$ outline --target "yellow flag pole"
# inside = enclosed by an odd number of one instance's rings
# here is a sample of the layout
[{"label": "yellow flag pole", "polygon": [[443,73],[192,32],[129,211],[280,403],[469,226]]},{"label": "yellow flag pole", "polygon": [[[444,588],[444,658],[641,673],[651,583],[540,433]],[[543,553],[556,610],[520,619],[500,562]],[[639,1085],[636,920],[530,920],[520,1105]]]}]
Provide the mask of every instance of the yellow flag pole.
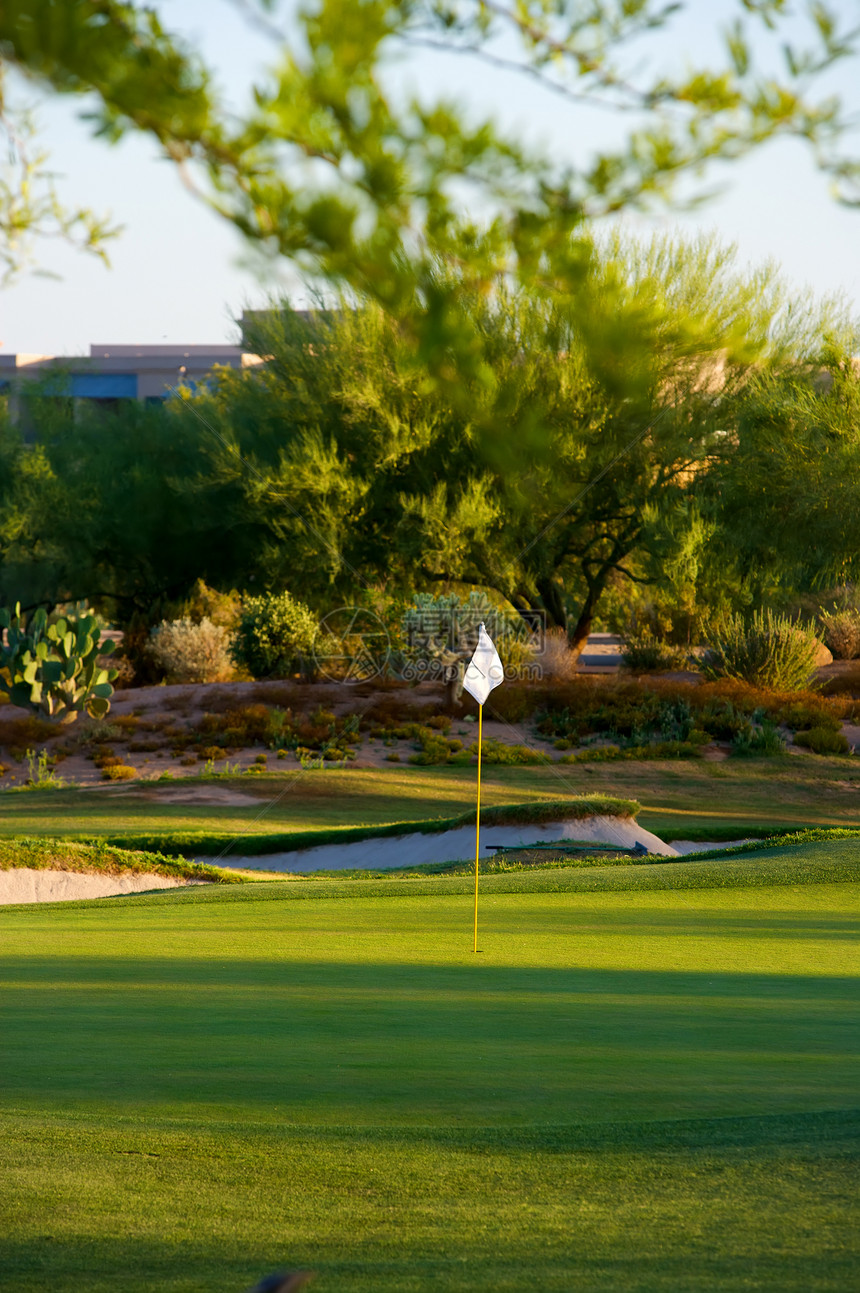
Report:
[{"label": "yellow flag pole", "polygon": [[476,839],[475,868],[474,922],[474,941],[473,952],[477,954],[478,906],[478,889],[479,867],[480,835],[481,758],[482,744],[482,720],[483,706],[482,703],[479,707],[479,729],[478,752],[477,779]]}]

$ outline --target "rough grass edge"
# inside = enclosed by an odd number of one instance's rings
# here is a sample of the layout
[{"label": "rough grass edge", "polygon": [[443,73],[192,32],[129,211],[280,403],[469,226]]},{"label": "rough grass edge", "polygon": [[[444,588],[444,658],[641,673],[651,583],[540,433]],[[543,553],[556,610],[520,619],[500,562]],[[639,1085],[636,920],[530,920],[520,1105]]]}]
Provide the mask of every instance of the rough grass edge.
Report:
[{"label": "rough grass edge", "polygon": [[[751,839],[746,843],[729,847],[691,852],[683,855],[685,860],[705,860],[744,855],[787,845],[824,842],[842,839],[856,839],[860,842],[860,828],[823,827],[786,831],[777,831],[758,839]],[[667,859],[674,862],[680,859]]]},{"label": "rough grass edge", "polygon": [[122,848],[103,843],[90,844],[69,840],[48,839],[24,836],[0,840],[0,871],[22,868],[117,876],[125,873],[162,875],[177,878],[210,880],[215,883],[239,883],[245,878],[234,871],[166,856],[158,852]]},{"label": "rough grass edge", "polygon": [[[123,834],[110,834],[103,839],[116,848],[152,849],[169,856],[218,855],[236,845],[246,857],[278,852],[290,852],[323,845],[342,844],[409,834],[435,834],[472,825],[475,819],[474,809],[452,817],[406,821],[375,825],[242,835],[196,831]],[[588,795],[559,800],[492,806],[481,810],[482,826],[531,824],[599,816],[635,819],[642,806],[637,801],[597,795]],[[82,842],[90,842],[90,837],[73,837]]]},{"label": "rough grass edge", "polygon": [[[568,868],[487,875],[480,883],[484,896],[508,894],[595,894],[617,892],[751,889],[790,887],[801,885],[860,884],[860,849],[854,857],[834,859],[794,856],[795,847],[775,848],[776,856],[759,858],[665,859],[652,863],[588,869]],[[111,911],[120,905],[132,906],[219,902],[410,898],[472,896],[473,882],[469,876],[431,876],[350,880],[325,878],[286,875],[231,887],[211,886],[180,888],[158,893],[112,898]],[[41,905],[38,912],[52,915],[79,907],[92,909],[91,902],[67,902]],[[23,908],[8,906],[0,908],[0,916]]]}]

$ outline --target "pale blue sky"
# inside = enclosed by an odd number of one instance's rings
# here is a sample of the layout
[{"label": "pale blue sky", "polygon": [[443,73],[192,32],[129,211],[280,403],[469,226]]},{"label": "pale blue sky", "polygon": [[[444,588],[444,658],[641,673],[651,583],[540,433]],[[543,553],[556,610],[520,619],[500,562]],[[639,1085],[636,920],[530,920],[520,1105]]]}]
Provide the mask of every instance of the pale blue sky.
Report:
[{"label": "pale blue sky", "polygon": [[[278,284],[270,278],[263,284],[242,264],[242,239],[187,193],[173,167],[145,140],[130,137],[114,148],[93,140],[76,117],[80,102],[45,98],[39,111],[43,138],[62,181],[64,200],[111,213],[126,229],[111,251],[112,269],[56,245],[41,246],[41,265],[63,276],[58,280],[28,276],[0,295],[0,351],[85,354],[90,343],[203,343],[235,340],[234,318],[245,304],[261,304]],[[860,311],[860,211],[837,207],[800,144],[781,142],[713,175],[729,184],[726,193],[690,217],[669,213],[643,227],[709,229],[738,244],[742,261],[776,258],[789,281],[821,293],[844,292]],[[557,99],[462,61],[422,53],[399,76],[431,93],[456,91],[482,112],[491,112],[562,155],[584,159],[592,142],[609,138],[616,125],[604,115],[563,104]],[[254,73],[270,56],[270,45],[251,29],[232,0],[164,0],[160,7],[166,26],[185,33],[218,70],[226,90],[238,100]],[[665,57],[688,54],[694,61],[707,61],[713,25],[732,8],[729,0],[695,0],[674,42],[660,45]],[[860,108],[860,68],[843,70],[835,85]],[[846,12],[857,14],[856,0],[844,0]]]}]

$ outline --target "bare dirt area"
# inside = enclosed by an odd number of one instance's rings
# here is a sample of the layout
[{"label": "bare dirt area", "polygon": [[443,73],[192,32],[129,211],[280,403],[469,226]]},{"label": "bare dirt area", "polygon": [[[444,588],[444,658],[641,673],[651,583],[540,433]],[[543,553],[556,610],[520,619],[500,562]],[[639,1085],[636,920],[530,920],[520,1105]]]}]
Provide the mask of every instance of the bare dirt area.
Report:
[{"label": "bare dirt area", "polygon": [[[207,782],[189,786],[189,778],[248,774],[296,770],[323,750],[332,763],[368,768],[408,761],[413,751],[410,743],[374,735],[374,729],[401,724],[421,724],[443,713],[444,689],[436,683],[378,685],[271,681],[145,687],[116,692],[106,721],[82,720],[60,729],[7,705],[0,707],[0,787],[9,788],[26,785],[43,750],[50,762],[43,771],[69,784],[116,796],[125,794],[138,800],[157,794],[160,801],[245,805],[257,801],[252,782],[241,792]],[[284,712],[308,727],[308,749],[274,748],[265,715],[272,710]],[[519,725],[489,720],[484,723],[484,741],[526,743],[552,756],[552,746]],[[450,719],[450,736],[467,749],[477,738],[477,724],[472,713]],[[329,747],[341,745],[340,737],[323,732],[325,722],[336,732],[352,721],[361,738],[329,755]],[[170,778],[182,778],[182,786],[168,787]]]},{"label": "bare dirt area", "polygon": [[110,794],[113,800],[135,804],[151,802],[166,803],[188,803],[244,807],[256,805],[261,799],[270,797],[267,792],[260,794],[240,792],[227,787],[203,782],[197,785],[185,781],[176,786],[160,783],[136,783],[132,785],[119,787],[100,784],[90,789]]},{"label": "bare dirt area", "polygon": [[[404,763],[473,762],[477,728],[474,703],[467,696],[459,709],[446,710],[444,689],[440,683],[368,682],[304,682],[298,679],[152,686],[117,691],[105,721],[82,720],[60,729],[9,705],[0,705],[0,788],[11,789],[58,780],[136,803],[156,794],[161,802],[246,806],[259,800],[253,782],[255,774],[280,774],[320,765],[381,769]],[[581,754],[599,758],[602,747],[625,738],[589,729],[560,741],[558,731],[542,731],[527,703],[520,710],[499,701],[498,709],[512,714],[510,721],[493,717],[489,704],[483,727],[485,752],[496,749],[496,762],[564,761]],[[581,661],[582,685],[609,688],[628,685],[624,679],[589,675],[618,675],[620,659],[618,638],[596,633]],[[685,670],[660,675],[626,676],[634,686],[698,690],[702,676]],[[858,662],[838,661],[818,671],[823,689],[850,687]],[[708,763],[718,763],[729,757],[731,742],[718,736],[697,752]],[[860,721],[842,725],[849,747],[860,750]],[[818,757],[792,743],[792,732],[783,728],[790,752],[800,758]],[[219,777],[247,777],[242,790],[216,784]],[[172,779],[181,779],[181,786],[169,787]]]}]

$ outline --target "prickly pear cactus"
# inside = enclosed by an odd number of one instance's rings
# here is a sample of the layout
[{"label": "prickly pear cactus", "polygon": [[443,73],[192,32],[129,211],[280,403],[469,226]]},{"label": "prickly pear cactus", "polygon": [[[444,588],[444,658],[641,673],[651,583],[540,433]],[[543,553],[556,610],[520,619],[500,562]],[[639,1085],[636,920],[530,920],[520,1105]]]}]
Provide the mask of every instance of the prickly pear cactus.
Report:
[{"label": "prickly pear cactus", "polygon": [[94,616],[67,617],[50,624],[44,609],[38,609],[25,627],[18,604],[13,612],[0,607],[0,690],[13,705],[28,709],[57,723],[69,723],[85,710],[92,717],[103,718],[108,712],[117,670],[102,668],[97,657],[112,654],[115,645],[110,641],[100,642],[100,631]]}]

